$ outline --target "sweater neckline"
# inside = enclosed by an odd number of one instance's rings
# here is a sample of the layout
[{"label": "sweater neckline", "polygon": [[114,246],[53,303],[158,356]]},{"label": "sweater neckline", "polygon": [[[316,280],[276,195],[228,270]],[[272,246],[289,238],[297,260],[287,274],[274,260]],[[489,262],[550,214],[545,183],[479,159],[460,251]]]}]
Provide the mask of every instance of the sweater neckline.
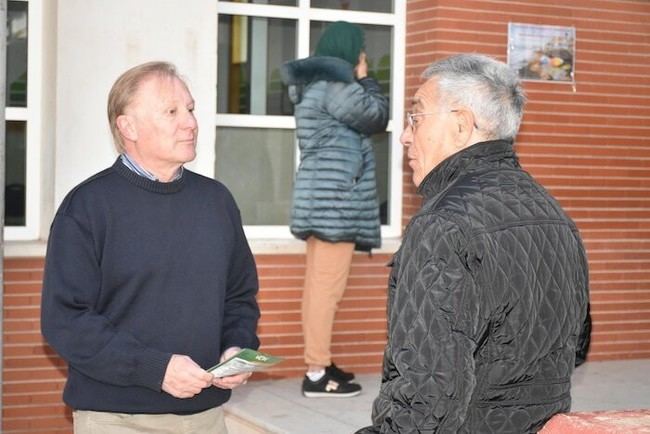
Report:
[{"label": "sweater neckline", "polygon": [[171,182],[162,182],[151,180],[136,173],[126,167],[119,156],[112,167],[117,173],[131,183],[142,189],[156,193],[163,194],[172,194],[178,192],[183,188],[187,173],[187,170],[183,170],[183,173],[181,177]]}]

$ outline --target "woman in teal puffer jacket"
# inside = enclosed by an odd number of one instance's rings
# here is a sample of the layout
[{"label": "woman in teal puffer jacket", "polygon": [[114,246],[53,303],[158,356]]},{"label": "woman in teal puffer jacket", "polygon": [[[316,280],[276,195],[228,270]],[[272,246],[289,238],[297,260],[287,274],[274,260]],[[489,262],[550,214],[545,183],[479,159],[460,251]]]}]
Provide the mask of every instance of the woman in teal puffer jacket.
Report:
[{"label": "woman in teal puffer jacket", "polygon": [[289,95],[295,106],[296,129],[300,150],[300,162],[294,186],[291,231],[296,237],[307,241],[307,265],[302,309],[305,344],[305,361],[309,368],[303,384],[303,394],[308,397],[333,395],[352,396],[359,393],[360,386],[350,382],[355,375],[339,370],[331,361],[330,347],[332,326],[338,303],[344,292],[354,249],[366,251],[380,246],[380,219],[375,174],[375,162],[370,135],[385,130],[389,111],[387,98],[383,96],[376,80],[367,76],[367,66],[363,45],[363,32],[358,26],[345,22],[337,22],[330,25],[319,40],[314,56],[286,63],[282,69],[283,80],[289,87]]}]

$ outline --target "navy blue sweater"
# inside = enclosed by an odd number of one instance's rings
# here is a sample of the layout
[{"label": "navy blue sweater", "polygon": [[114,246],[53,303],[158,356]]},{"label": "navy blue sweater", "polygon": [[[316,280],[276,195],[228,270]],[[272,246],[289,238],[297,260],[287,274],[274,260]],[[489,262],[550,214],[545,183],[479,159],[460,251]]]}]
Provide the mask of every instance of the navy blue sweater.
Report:
[{"label": "navy blue sweater", "polygon": [[242,229],[240,215],[233,198],[223,184],[185,169],[180,180],[168,183],[151,181],[130,171],[118,160],[114,165],[83,182],[67,195],[56,214],[49,238],[42,299],[42,332],[48,342],[69,365],[68,379],[64,392],[64,401],[74,409],[135,413],[191,413],[219,406],[229,399],[230,391],[210,386],[192,399],[178,399],[160,390],[171,354],[186,354],[205,369],[215,364],[223,350],[231,346],[258,348],[256,329],[259,312],[255,297],[258,289],[256,267]]}]

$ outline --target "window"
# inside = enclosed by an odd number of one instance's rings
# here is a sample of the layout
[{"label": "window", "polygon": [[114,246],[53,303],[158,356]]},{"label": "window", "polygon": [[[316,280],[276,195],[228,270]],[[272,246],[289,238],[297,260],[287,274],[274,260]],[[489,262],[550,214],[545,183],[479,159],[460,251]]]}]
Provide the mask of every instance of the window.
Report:
[{"label": "window", "polygon": [[251,0],[228,0],[229,2],[240,3],[266,4],[274,5],[296,6],[298,0]]},{"label": "window", "polygon": [[[5,225],[10,226],[25,226],[26,171],[25,120],[19,118],[20,111],[15,111],[15,116],[6,116],[8,120],[5,125],[6,154],[5,189]],[[28,4],[25,2],[9,1],[7,12],[7,49],[6,88],[6,99],[5,103],[7,108],[23,108],[27,106],[27,78]]]},{"label": "window", "polygon": [[358,24],[364,29],[370,75],[377,79],[391,102],[391,120],[385,133],[372,136],[377,163],[377,176],[383,237],[397,237],[401,232],[402,151],[393,127],[401,128],[403,101],[405,0],[260,0],[238,1],[218,1],[218,23],[216,145],[215,178],[225,183],[233,193],[240,207],[247,235],[252,238],[288,238],[293,180],[299,157],[296,139],[292,104],[280,79],[280,68],[283,62],[312,55],[315,45],[326,26],[333,21],[344,20]]},{"label": "window", "polygon": [[39,105],[40,92],[36,85],[39,68],[37,57],[39,52],[37,30],[40,18],[39,2],[30,2],[26,0],[9,0],[7,6],[7,48],[5,129],[6,151],[5,174],[5,239],[10,240],[34,239],[38,237],[39,210],[40,204],[40,176],[39,159],[37,109]]},{"label": "window", "polygon": [[218,26],[218,98],[217,105],[219,113],[267,115],[293,115],[293,106],[288,97],[286,87],[281,83],[280,68],[284,62],[295,58],[296,48],[296,24],[294,20],[226,15],[220,15]]},{"label": "window", "polygon": [[351,10],[373,12],[387,12],[389,13],[393,12],[393,1],[377,0],[311,0],[311,7],[321,8]]},{"label": "window", "polygon": [[222,127],[218,130],[215,171],[219,179],[224,180],[237,200],[241,212],[244,225],[286,225],[289,220],[293,178],[295,167],[295,155],[294,133],[292,129],[269,128],[246,128]]}]

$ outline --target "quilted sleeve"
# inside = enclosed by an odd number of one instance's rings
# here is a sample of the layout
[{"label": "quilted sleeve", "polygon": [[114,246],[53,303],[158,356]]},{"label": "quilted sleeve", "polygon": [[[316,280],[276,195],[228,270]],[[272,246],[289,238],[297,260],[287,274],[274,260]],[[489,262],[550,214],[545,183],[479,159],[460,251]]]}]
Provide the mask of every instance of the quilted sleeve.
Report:
[{"label": "quilted sleeve", "polygon": [[584,298],[586,305],[586,313],[582,322],[577,343],[575,365],[576,367],[582,365],[586,360],[590,345],[592,324],[590,312],[589,293],[589,273],[588,262],[584,248],[580,242],[582,254],[583,273],[583,287],[578,289]]},{"label": "quilted sleeve", "polygon": [[408,238],[402,259],[404,270],[399,274],[393,303],[389,306],[391,321],[389,349],[395,374],[383,378],[380,393],[373,410],[374,427],[382,433],[457,432],[465,420],[470,400],[476,383],[473,354],[477,347],[481,313],[476,286],[463,239],[455,226],[441,218],[435,218]]},{"label": "quilted sleeve", "polygon": [[331,85],[328,91],[325,105],[326,109],[336,120],[365,135],[375,134],[385,130],[388,121],[389,111],[387,98],[382,94],[378,83],[370,77],[366,77],[358,82],[344,83],[339,82]]},{"label": "quilted sleeve", "polygon": [[579,335],[578,340],[576,352],[575,365],[576,367],[582,365],[586,360],[586,359],[590,344],[591,330],[592,325],[590,311],[590,306],[588,303],[587,308],[587,312],[581,326],[581,331]]}]

